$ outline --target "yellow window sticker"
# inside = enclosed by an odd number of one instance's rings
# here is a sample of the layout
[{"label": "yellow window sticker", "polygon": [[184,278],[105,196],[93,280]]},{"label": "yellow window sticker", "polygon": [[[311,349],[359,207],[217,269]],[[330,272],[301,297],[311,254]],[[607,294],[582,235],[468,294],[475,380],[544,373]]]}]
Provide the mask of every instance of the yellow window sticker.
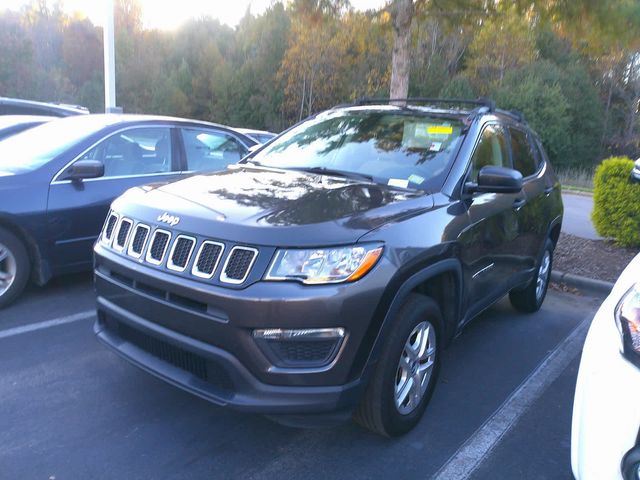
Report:
[{"label": "yellow window sticker", "polygon": [[449,125],[430,125],[427,129],[427,133],[430,134],[440,134],[449,135],[453,134],[453,127]]}]

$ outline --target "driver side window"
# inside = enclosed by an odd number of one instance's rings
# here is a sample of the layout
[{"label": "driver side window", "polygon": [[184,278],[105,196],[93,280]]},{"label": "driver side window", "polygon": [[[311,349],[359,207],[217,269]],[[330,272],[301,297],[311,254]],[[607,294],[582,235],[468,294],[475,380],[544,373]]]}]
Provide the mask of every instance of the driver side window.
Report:
[{"label": "driver side window", "polygon": [[99,160],[104,164],[105,170],[104,177],[111,177],[140,175],[169,172],[172,170],[172,155],[170,127],[151,127],[130,129],[114,134],[101,142],[80,158],[82,160]]},{"label": "driver side window", "polygon": [[479,143],[477,145],[472,157],[471,181],[477,182],[479,170],[485,166],[493,166],[510,167],[506,139],[503,127],[495,124],[492,124],[485,127],[481,135]]}]

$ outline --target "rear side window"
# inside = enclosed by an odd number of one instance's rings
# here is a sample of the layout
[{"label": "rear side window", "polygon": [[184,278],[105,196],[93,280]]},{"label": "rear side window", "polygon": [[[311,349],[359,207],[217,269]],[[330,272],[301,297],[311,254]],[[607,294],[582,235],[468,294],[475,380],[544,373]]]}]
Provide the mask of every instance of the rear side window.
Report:
[{"label": "rear side window", "polygon": [[536,138],[535,143],[537,147],[538,157],[538,165],[540,165],[548,161],[548,157],[541,142],[538,138]]},{"label": "rear side window", "polygon": [[507,145],[504,131],[502,127],[494,124],[495,125],[488,125],[483,131],[478,144],[472,158],[472,164],[471,181],[477,181],[479,170],[486,166],[490,166],[509,167],[509,161]]},{"label": "rear side window", "polygon": [[525,133],[519,130],[510,128],[511,141],[513,157],[514,168],[520,172],[525,177],[532,175],[537,171],[537,162],[531,145]]},{"label": "rear side window", "polygon": [[225,169],[227,165],[238,162],[247,152],[245,148],[233,137],[223,132],[211,130],[187,129],[182,129],[181,132],[184,144],[187,162],[187,169],[190,171],[208,171],[221,170]]}]

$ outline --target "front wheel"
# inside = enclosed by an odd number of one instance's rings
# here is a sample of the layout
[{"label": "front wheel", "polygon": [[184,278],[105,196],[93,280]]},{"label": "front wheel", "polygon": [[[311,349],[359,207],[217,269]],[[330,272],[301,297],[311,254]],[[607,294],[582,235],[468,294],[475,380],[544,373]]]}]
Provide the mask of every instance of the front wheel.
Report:
[{"label": "front wheel", "polygon": [[394,436],[403,434],[414,428],[421,418],[434,389],[440,365],[442,321],[440,310],[432,299],[418,294],[412,294],[401,308],[394,320],[393,330],[390,332],[382,351],[381,357],[363,398],[354,415],[355,421],[368,429],[386,436]]},{"label": "front wheel", "polygon": [[514,290],[509,293],[509,296],[512,306],[518,310],[531,313],[539,310],[545,298],[549,283],[552,269],[554,244],[548,239],[547,239],[536,270],[535,276],[529,284],[523,290]]},{"label": "front wheel", "polygon": [[22,243],[17,237],[7,230],[0,228],[0,308],[4,307],[17,298],[27,284],[30,272],[30,262],[28,254]]}]

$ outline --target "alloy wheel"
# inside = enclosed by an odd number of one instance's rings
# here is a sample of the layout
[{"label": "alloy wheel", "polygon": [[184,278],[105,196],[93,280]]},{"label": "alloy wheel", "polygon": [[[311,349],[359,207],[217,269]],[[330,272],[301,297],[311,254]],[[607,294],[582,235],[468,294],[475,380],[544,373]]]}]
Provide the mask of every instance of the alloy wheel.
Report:
[{"label": "alloy wheel", "polygon": [[6,245],[0,243],[0,296],[4,295],[14,283],[16,276],[17,268],[15,256],[13,254]]},{"label": "alloy wheel", "polygon": [[430,322],[426,321],[417,325],[406,340],[399,362],[396,374],[394,395],[396,408],[400,414],[407,415],[418,407],[426,391],[433,372],[436,353],[436,338],[434,326]]},{"label": "alloy wheel", "polygon": [[538,272],[538,275],[536,281],[536,298],[539,302],[545,291],[546,286],[548,282],[550,274],[551,256],[549,251],[545,250]]}]

